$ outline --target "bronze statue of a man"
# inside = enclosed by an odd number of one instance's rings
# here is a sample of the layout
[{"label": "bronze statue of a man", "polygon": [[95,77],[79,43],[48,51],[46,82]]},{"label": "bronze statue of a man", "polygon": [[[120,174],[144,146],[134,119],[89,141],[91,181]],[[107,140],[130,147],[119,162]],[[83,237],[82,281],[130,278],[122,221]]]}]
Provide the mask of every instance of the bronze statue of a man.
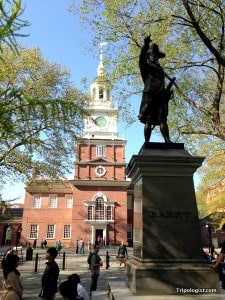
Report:
[{"label": "bronze statue of a man", "polygon": [[140,109],[138,117],[141,122],[145,124],[144,131],[145,142],[149,142],[151,135],[152,131],[156,125],[159,125],[161,133],[166,143],[171,143],[169,135],[169,129],[167,124],[168,106],[168,102],[173,92],[170,89],[175,80],[175,77],[171,80],[167,88],[165,88],[165,74],[163,69],[160,65],[158,60],[165,57],[165,54],[159,51],[159,48],[157,44],[150,44],[151,40],[149,35],[144,40],[144,44],[141,50],[139,60],[139,65],[142,78],[144,83],[144,87]]}]

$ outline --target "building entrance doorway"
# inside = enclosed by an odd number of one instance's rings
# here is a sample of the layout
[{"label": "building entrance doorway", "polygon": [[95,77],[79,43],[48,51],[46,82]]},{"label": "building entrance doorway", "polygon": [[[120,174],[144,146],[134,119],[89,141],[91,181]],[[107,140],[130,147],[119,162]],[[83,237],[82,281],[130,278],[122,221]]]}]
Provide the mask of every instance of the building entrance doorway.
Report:
[{"label": "building entrance doorway", "polygon": [[96,229],[95,236],[96,242],[99,244],[103,244],[103,229]]}]

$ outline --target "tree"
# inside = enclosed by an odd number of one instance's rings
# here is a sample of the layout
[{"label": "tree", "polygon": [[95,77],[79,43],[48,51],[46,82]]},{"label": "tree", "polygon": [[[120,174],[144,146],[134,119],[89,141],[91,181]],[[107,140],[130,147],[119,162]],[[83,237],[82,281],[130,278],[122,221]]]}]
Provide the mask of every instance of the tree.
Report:
[{"label": "tree", "polygon": [[11,204],[12,203],[17,200],[19,199],[17,198],[9,200],[3,200],[1,193],[0,195],[0,222],[3,223],[5,222],[7,224],[9,220],[12,221],[13,219],[12,211],[10,210]]},{"label": "tree", "polygon": [[204,168],[201,168],[199,172],[202,177],[201,183],[198,188],[197,199],[198,206],[200,210],[206,213],[218,211],[224,211],[225,186],[225,181],[224,176],[225,172],[224,165],[224,149],[219,150],[213,155],[206,157]]},{"label": "tree", "polygon": [[16,38],[19,37],[24,37],[27,35],[22,34],[21,31],[22,28],[29,26],[28,22],[21,19],[20,18],[24,10],[23,11],[21,0],[0,0],[0,51],[2,51],[2,47],[5,45],[9,46],[12,49],[16,50]]},{"label": "tree", "polygon": [[75,87],[71,84],[68,71],[55,63],[49,63],[42,57],[39,49],[29,49],[20,47],[16,53],[8,48],[3,48],[0,81],[0,99],[1,103],[0,110],[0,167],[1,181],[8,178],[13,175],[21,175],[27,178],[31,178],[33,169],[42,176],[50,178],[63,175],[71,169],[71,159],[74,154],[74,141],[79,135],[82,128],[82,118],[85,112],[83,108],[88,98],[84,95]]},{"label": "tree", "polygon": [[205,200],[207,195],[206,191],[201,189],[196,192],[196,200],[198,209],[199,217],[201,218],[205,216],[206,214],[207,216],[207,204]]},{"label": "tree", "polygon": [[[19,0],[5,0],[7,1],[0,0],[0,52],[2,52],[4,46],[7,46],[16,51],[16,37],[21,36],[19,37],[23,37],[26,35],[21,34],[20,31],[23,27],[25,27],[29,25],[29,23],[20,19],[20,15],[21,15],[23,11],[21,1]],[[4,218],[6,212],[7,204],[3,200],[1,194],[0,195],[0,200],[1,218]],[[0,93],[1,95],[5,93],[6,91],[1,90]],[[17,199],[13,199],[12,201],[16,200]]]},{"label": "tree", "polygon": [[[185,146],[195,154],[207,156],[207,161],[203,165],[207,167],[209,161],[217,154],[221,160],[225,145],[225,107],[224,84],[225,52],[225,2],[221,0],[169,0],[158,1],[154,0],[97,0],[83,0],[79,6],[72,7],[71,11],[79,14],[81,21],[92,34],[92,44],[96,45],[100,40],[108,42],[108,63],[113,77],[121,96],[121,107],[124,102],[124,98],[128,98],[132,94],[141,96],[142,84],[138,67],[138,57],[144,37],[151,34],[151,38],[166,54],[166,58],[160,62],[166,71],[168,78],[176,77],[175,92],[174,98],[170,103],[168,120],[172,139],[176,141],[185,142]],[[213,181],[221,169],[220,167],[218,172],[211,176],[211,184]],[[220,177],[225,177],[225,170],[221,171]],[[204,166],[201,170],[204,175]]]},{"label": "tree", "polygon": [[[209,50],[215,57],[218,63],[225,67],[225,63],[224,42],[224,3],[221,1],[213,1],[208,7],[208,3],[200,1],[193,2],[188,0],[182,0],[183,5],[189,18],[189,20],[179,16],[186,26],[193,27],[197,34],[201,40]],[[220,37],[215,46],[213,38],[208,37],[208,32],[205,27],[203,27],[206,23],[206,19],[202,22],[198,16],[196,16],[193,9],[196,3],[198,7],[198,11],[202,7],[204,12],[209,11],[210,15],[214,14],[218,18],[220,23],[220,27],[222,30],[220,34]],[[211,24],[212,26],[215,24]],[[177,18],[177,16],[174,17]]]},{"label": "tree", "polygon": [[144,37],[150,33],[153,41],[159,44],[167,55],[164,63],[168,77],[177,76],[176,97],[171,109],[170,119],[176,135],[206,135],[225,140],[225,131],[223,119],[224,111],[223,103],[224,99],[224,74],[225,44],[224,31],[225,9],[224,1],[217,0],[195,1],[184,1],[124,0],[106,1],[82,0],[81,6],[77,8],[81,19],[93,34],[93,44],[99,43],[99,39],[108,41],[110,46],[108,53],[112,55],[109,60],[114,80],[121,82],[121,78],[127,81],[126,90],[121,89],[127,97],[131,93],[139,93],[142,87],[138,67],[138,56]]},{"label": "tree", "polygon": [[74,141],[79,134],[82,127],[82,117],[85,112],[83,108],[88,98],[80,92],[70,81],[70,76],[67,70],[56,64],[47,62],[42,56],[39,49],[30,50],[25,48],[19,47],[16,40],[17,36],[26,36],[21,33],[22,28],[29,25],[28,22],[19,19],[23,12],[21,0],[0,0],[0,41],[1,61],[0,84],[0,174],[1,178],[0,185],[12,178],[19,176],[30,179],[33,173],[49,177],[56,177],[65,174],[71,167],[71,158],[74,153]]}]

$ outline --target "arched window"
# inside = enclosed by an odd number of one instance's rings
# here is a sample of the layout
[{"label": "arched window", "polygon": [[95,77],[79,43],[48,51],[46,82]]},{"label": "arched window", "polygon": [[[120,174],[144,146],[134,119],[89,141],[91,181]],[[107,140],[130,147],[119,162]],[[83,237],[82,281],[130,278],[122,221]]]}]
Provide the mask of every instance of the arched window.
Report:
[{"label": "arched window", "polygon": [[99,89],[99,99],[103,99],[103,88],[101,86]]},{"label": "arched window", "polygon": [[93,88],[93,100],[97,99],[96,98],[96,88]]},{"label": "arched window", "polygon": [[104,194],[100,192],[98,192],[92,199],[91,201],[86,201],[89,202],[87,206],[87,219],[91,221],[110,221],[108,222],[114,221],[114,204],[113,202],[109,202]]},{"label": "arched window", "polygon": [[98,197],[96,200],[95,211],[95,220],[104,220],[104,199],[102,197]]}]

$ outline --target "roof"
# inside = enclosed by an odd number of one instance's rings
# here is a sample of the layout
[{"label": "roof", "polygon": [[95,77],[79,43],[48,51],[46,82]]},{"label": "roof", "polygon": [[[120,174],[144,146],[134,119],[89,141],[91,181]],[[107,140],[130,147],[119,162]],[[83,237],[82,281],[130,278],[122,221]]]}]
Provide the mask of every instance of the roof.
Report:
[{"label": "roof", "polygon": [[22,218],[23,214],[23,208],[9,208],[10,211],[13,218]]},{"label": "roof", "polygon": [[99,76],[95,77],[92,81],[92,83],[97,82],[99,84],[107,85],[111,88],[112,86],[111,81],[107,78],[104,76]]},{"label": "roof", "polygon": [[69,180],[34,180],[36,181],[31,181],[31,182],[27,184],[26,188],[25,188],[27,192],[32,193],[58,193],[72,193],[72,188],[71,181]]},{"label": "roof", "polygon": [[7,207],[5,212],[4,215],[1,215],[1,219],[4,221],[5,220],[14,219],[12,220],[18,219],[22,219],[23,213],[23,209],[22,207],[10,208],[12,207]]},{"label": "roof", "polygon": [[89,180],[91,179],[84,180],[76,179],[72,179],[70,180],[66,180],[62,181],[58,180],[47,181],[43,180],[38,180],[30,182],[25,188],[27,192],[32,193],[58,193],[56,194],[63,193],[68,193],[68,194],[73,192],[73,186],[113,186],[126,187],[130,185],[130,180]]}]

